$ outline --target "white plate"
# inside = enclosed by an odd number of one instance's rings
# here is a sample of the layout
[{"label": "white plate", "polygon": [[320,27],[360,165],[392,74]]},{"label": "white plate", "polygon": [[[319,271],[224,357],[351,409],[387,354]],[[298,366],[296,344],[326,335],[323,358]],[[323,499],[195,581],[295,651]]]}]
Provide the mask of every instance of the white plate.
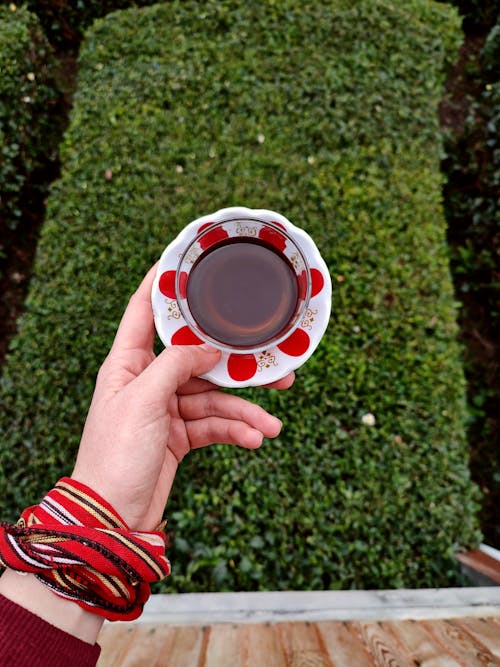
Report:
[{"label": "white plate", "polygon": [[261,221],[281,223],[306,256],[310,268],[312,283],[311,295],[307,310],[300,324],[290,337],[275,347],[253,354],[239,354],[223,352],[220,362],[208,373],[202,376],[220,386],[236,388],[265,385],[280,379],[301,366],[315,351],[328,325],[331,307],[331,279],[327,267],[311,237],[303,230],[295,226],[280,214],[268,210],[231,207],[200,218],[188,224],[167,247],[161,256],[152,289],[152,304],[156,329],[160,338],[165,346],[176,344],[198,344],[202,342],[191,331],[181,313],[175,297],[174,284],[175,271],[183,252],[197,235],[201,227],[208,224],[236,218],[251,224],[257,224]]}]

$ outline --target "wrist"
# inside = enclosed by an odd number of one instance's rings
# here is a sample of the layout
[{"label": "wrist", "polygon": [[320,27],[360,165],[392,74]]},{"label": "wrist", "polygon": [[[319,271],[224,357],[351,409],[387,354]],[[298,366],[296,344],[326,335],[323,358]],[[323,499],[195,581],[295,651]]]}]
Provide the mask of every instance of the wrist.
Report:
[{"label": "wrist", "polygon": [[[76,602],[84,611],[113,620],[133,620],[139,616],[150,594],[150,584],[170,574],[170,566],[165,553],[165,537],[163,533],[137,533],[129,530],[110,505],[89,488],[68,478],[61,478],[39,504],[25,509],[16,525],[2,522],[0,526],[0,561],[11,570],[36,574],[36,579],[28,578],[28,590],[11,576],[19,577],[13,572],[7,575],[6,596],[20,602],[41,583],[47,586],[49,594],[55,594],[72,603]],[[65,615],[64,608],[52,601],[51,608],[56,617]],[[68,620],[79,621],[85,617],[74,612]],[[44,594],[43,601],[53,599]]]},{"label": "wrist", "polygon": [[104,620],[102,617],[83,609],[75,603],[57,596],[48,588],[36,579],[35,575],[30,573],[20,574],[7,568],[0,578],[0,593],[13,602],[26,609],[56,627],[90,644],[95,644]]},{"label": "wrist", "polygon": [[[110,474],[100,475],[97,469],[78,460],[71,474],[71,479],[88,487],[106,501],[121,518],[130,530],[149,531],[154,531],[161,522],[166,504],[170,494],[178,467],[178,461],[173,453],[167,448],[163,468],[159,471],[150,471],[128,488],[124,483],[110,483]],[[124,479],[134,479],[133,475],[134,471],[126,471],[119,478]]]}]

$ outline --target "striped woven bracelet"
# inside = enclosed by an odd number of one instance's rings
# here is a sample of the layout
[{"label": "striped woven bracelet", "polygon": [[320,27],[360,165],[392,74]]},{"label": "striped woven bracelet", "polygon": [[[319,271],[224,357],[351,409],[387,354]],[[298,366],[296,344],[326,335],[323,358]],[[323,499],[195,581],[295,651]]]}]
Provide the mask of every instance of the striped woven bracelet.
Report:
[{"label": "striped woven bracelet", "polygon": [[122,519],[107,502],[87,486],[64,476],[43,499],[40,504],[26,509],[16,525],[4,522],[0,524],[0,564],[17,571],[34,573],[37,578],[60,596],[75,602],[85,609],[111,620],[132,620],[141,615],[144,604],[150,595],[150,584],[170,575],[170,566],[165,554],[165,535],[162,531],[148,532],[130,531]]}]

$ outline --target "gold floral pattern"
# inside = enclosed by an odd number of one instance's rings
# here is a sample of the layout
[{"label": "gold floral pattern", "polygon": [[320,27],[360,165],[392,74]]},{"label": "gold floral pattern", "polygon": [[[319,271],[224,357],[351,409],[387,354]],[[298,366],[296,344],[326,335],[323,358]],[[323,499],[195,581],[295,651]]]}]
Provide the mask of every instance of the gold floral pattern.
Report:
[{"label": "gold floral pattern", "polygon": [[165,301],[167,308],[168,315],[167,316],[167,320],[171,320],[173,319],[177,320],[181,318],[181,314],[178,305],[177,301],[166,298]]},{"label": "gold floral pattern", "polygon": [[196,247],[192,247],[187,254],[184,259],[185,262],[190,264],[194,264],[200,255],[200,252]]},{"label": "gold floral pattern", "polygon": [[289,259],[295,269],[297,269],[299,264],[299,257],[297,253],[294,253]]},{"label": "gold floral pattern", "polygon": [[237,223],[235,231],[237,236],[257,237],[258,227],[251,225],[242,225],[241,223]]},{"label": "gold floral pattern", "polygon": [[293,255],[288,258],[294,268],[298,273],[305,268],[303,260],[297,252],[296,251]]},{"label": "gold floral pattern", "polygon": [[301,322],[301,327],[305,329],[312,330],[312,327],[315,320],[315,316],[318,312],[318,310],[312,310],[311,308],[307,308],[307,309]]},{"label": "gold floral pattern", "polygon": [[268,351],[264,350],[258,355],[257,360],[257,369],[259,372],[272,366],[279,366],[275,355]]}]

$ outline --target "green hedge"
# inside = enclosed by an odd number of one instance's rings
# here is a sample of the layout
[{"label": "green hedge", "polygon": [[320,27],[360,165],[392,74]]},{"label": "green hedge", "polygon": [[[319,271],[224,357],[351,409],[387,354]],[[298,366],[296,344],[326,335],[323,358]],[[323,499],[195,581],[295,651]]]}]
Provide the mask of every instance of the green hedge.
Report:
[{"label": "green hedge", "polygon": [[[51,158],[52,139],[54,131],[52,113],[60,101],[60,94],[55,82],[52,54],[36,16],[21,8],[15,8],[0,7],[0,140],[1,148],[0,171],[0,226],[10,229],[15,229],[24,214],[30,211],[34,200],[43,190],[45,179],[40,177],[40,172],[47,168],[47,163]],[[0,238],[4,237],[6,231],[0,230]],[[0,246],[0,257],[3,250]]]},{"label": "green hedge", "polygon": [[[168,590],[301,589],[446,585],[457,581],[454,551],[477,544],[477,494],[469,478],[464,430],[464,388],[440,197],[440,147],[437,114],[445,66],[454,59],[460,36],[458,18],[452,8],[421,0],[398,5],[381,0],[260,3],[237,0],[199,4],[191,0],[117,13],[97,22],[84,39],[74,109],[62,151],[63,175],[51,194],[27,307],[2,379],[0,428],[3,517],[14,518],[18,509],[35,500],[60,474],[70,472],[98,366],[106,353],[129,294],[172,237],[195,216],[237,204],[278,210],[311,232],[331,270],[334,286],[332,321],[325,338],[289,392],[245,391],[284,418],[283,435],[254,453],[218,446],[197,452],[184,462],[168,509],[174,573],[166,585]],[[374,413],[376,426],[363,425],[362,415]]]}]

